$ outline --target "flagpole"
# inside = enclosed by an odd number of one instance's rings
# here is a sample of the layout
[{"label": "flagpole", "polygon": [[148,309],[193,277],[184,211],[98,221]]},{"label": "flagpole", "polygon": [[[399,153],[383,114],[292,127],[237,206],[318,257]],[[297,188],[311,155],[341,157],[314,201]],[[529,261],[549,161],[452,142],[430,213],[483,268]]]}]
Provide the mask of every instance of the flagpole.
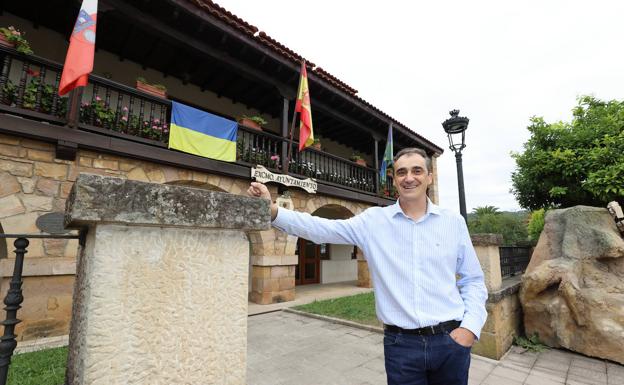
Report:
[{"label": "flagpole", "polygon": [[[291,123],[288,148],[286,161],[284,164],[284,172],[287,176],[289,171],[289,166],[292,153],[292,146],[295,121],[297,114],[296,107],[296,103],[301,85],[302,78],[300,74],[299,83],[297,89],[297,93],[295,101],[295,107],[293,110],[293,117]],[[305,60],[301,63],[305,66]]]},{"label": "flagpole", "polygon": [[286,161],[284,165],[284,173],[288,176],[290,160],[292,153],[292,147],[293,137],[294,127],[297,113],[294,109],[293,114],[293,116],[290,129],[289,142],[288,148],[287,157]]}]

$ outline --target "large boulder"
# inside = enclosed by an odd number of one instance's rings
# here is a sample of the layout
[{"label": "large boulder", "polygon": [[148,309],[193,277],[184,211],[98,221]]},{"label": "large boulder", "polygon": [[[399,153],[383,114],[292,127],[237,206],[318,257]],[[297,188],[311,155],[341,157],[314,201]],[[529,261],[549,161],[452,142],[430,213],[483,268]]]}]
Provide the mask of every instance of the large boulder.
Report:
[{"label": "large boulder", "polygon": [[526,335],[538,334],[541,341],[552,347],[562,347],[588,355],[612,360],[624,364],[624,241],[620,236],[613,219],[606,209],[583,206],[577,206],[572,208],[548,211],[544,228],[523,278],[520,298],[524,313]]}]

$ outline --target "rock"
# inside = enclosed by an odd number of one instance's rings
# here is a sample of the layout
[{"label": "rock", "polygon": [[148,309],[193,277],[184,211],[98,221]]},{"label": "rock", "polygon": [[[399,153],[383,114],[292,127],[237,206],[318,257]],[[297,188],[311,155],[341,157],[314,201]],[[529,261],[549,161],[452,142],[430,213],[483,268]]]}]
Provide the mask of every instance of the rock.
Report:
[{"label": "rock", "polygon": [[268,200],[260,199],[179,186],[128,180],[81,173],[72,188],[66,208],[66,224],[73,227],[86,225],[92,222],[129,223],[151,225],[164,225],[184,227],[217,228],[251,230],[266,230],[270,228],[270,208]]},{"label": "rock", "polygon": [[547,214],[544,228],[523,278],[520,298],[524,313],[524,323],[527,336],[537,333],[542,342],[553,347],[562,347],[591,356],[608,359],[624,364],[624,277],[624,243],[607,209],[581,206],[551,211]]}]

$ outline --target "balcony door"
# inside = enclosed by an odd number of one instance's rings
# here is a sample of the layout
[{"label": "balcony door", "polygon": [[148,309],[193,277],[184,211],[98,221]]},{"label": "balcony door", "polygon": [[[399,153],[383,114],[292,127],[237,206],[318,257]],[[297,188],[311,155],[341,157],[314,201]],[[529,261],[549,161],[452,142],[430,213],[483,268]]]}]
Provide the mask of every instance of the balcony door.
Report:
[{"label": "balcony door", "polygon": [[299,257],[298,265],[296,267],[296,274],[295,279],[296,285],[315,284],[320,283],[320,263],[322,252],[326,249],[326,245],[319,245],[300,237],[298,241],[297,253]]}]

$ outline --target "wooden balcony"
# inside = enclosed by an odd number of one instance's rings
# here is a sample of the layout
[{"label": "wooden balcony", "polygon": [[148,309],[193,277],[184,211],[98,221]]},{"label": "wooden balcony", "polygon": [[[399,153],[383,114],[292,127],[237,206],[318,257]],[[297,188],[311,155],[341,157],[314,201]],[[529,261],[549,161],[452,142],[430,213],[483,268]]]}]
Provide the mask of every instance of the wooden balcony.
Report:
[{"label": "wooden balcony", "polygon": [[[89,76],[89,84],[82,91],[78,99],[72,101],[67,97],[58,97],[58,89],[62,69],[61,65],[33,55],[23,55],[10,48],[0,47],[0,111],[49,124],[70,127],[76,130],[138,143],[163,149],[167,149],[171,111],[171,101],[135,89],[96,75]],[[298,142],[293,142],[292,155],[289,166],[289,174],[298,177],[310,177],[325,185],[369,195],[392,197],[391,181],[385,186],[377,186],[376,170],[328,153],[309,148],[302,152],[297,151]],[[274,172],[283,172],[283,150],[289,139],[274,134],[258,131],[239,125],[237,140],[237,164],[244,166],[262,165]]]}]

